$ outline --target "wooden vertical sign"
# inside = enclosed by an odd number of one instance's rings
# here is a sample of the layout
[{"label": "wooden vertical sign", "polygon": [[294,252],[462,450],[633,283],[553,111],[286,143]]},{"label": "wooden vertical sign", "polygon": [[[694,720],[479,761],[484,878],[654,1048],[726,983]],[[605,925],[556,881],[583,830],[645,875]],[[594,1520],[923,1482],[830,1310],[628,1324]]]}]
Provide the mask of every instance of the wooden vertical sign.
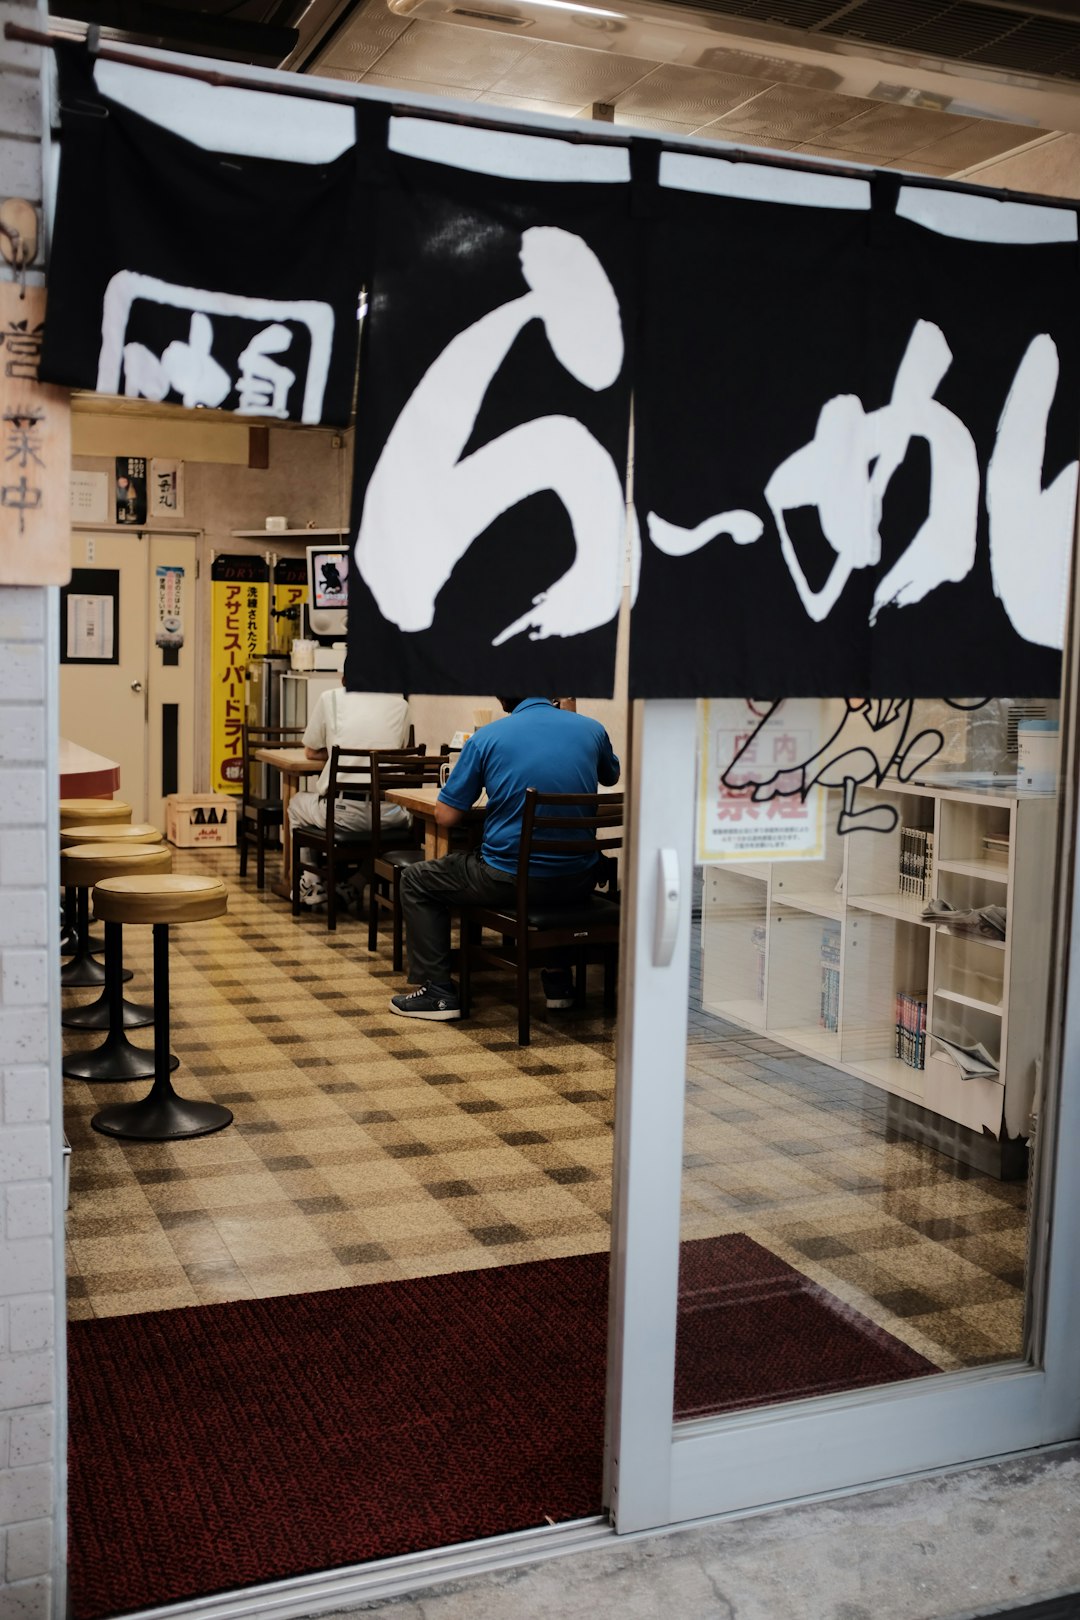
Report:
[{"label": "wooden vertical sign", "polygon": [[16,283],[0,281],[0,585],[66,584],[70,576],[70,520],[69,487],[71,459],[69,394],[66,389],[40,384],[38,374],[46,296],[44,288],[27,286],[22,297]]}]

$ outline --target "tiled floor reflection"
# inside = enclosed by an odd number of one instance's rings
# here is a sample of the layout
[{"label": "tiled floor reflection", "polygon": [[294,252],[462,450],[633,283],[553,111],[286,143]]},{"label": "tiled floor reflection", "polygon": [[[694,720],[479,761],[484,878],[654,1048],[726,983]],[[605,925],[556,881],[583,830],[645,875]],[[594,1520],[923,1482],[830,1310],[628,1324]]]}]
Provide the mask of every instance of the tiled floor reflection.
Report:
[{"label": "tiled floor reflection", "polygon": [[[475,1017],[459,1026],[412,1022],[390,1015],[386,1003],[402,982],[389,968],[389,947],[369,958],[365,924],[347,915],[331,935],[319,913],[294,921],[282,900],[237,879],[235,852],[175,854],[174,870],[219,870],[231,889],[226,918],[172,930],[173,1049],[182,1060],[174,1080],[181,1092],[222,1101],[234,1110],[235,1125],[212,1137],[169,1145],[124,1144],[91,1131],[89,1118],[103,1102],[138,1096],[147,1086],[65,1083],[66,1127],[73,1149],[68,1223],[71,1315],[108,1315],[327,1288],[594,1251],[608,1246],[615,1021],[603,1015],[599,969],[588,1009],[548,1018],[538,996],[531,1047],[518,1049],[511,975],[481,979]],[[125,930],[126,960],[137,972],[128,994],[149,999],[150,930]],[[150,1045],[149,1031],[134,1031],[135,1043]],[[79,1035],[69,1047],[95,1044]]]},{"label": "tiled floor reflection", "polygon": [[[400,986],[386,948],[369,958],[364,925],[349,915],[331,936],[319,914],[293,921],[283,901],[238,880],[232,851],[176,855],[176,870],[219,870],[231,887],[228,917],[173,931],[173,1037],[179,1089],[228,1103],[237,1123],[216,1136],[170,1146],[126,1145],[91,1132],[89,1117],[104,1102],[138,1095],[142,1087],[65,1083],[67,1131],[73,1146],[69,1232],[71,1315],[107,1315],[332,1287],[601,1250],[608,1245],[614,1084],[614,1022],[602,1015],[599,976],[587,1012],[547,1015],[537,997],[531,1048],[517,1048],[510,976],[484,978],[473,1020],[456,1026],[409,1023],[387,1013],[387,997]],[[684,1237],[743,1231],[944,1368],[1018,1354],[1025,1245],[1024,1185],[994,1182],[926,1148],[886,1137],[883,1094],[840,1073],[705,1016],[698,999],[690,1016]],[[135,998],[149,996],[150,930],[129,929],[127,947]]]},{"label": "tiled floor reflection", "polygon": [[682,1237],[693,1238],[738,1231],[745,1233],[946,1370],[1021,1355],[1027,1184],[998,1181],[886,1129],[886,1095],[853,1077],[702,1012],[699,979],[694,978],[689,1028]]}]

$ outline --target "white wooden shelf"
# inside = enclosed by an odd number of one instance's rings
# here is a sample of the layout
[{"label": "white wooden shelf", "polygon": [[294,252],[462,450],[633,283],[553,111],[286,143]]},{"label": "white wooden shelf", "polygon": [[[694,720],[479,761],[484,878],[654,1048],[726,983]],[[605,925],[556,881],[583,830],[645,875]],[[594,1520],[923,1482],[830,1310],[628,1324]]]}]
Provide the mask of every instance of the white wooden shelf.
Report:
[{"label": "white wooden shelf", "polygon": [[705,1011],[717,1017],[741,1024],[746,1027],[765,1029],[765,1002],[754,998],[742,998],[726,1001],[703,1003]]},{"label": "white wooden shelf", "polygon": [[930,928],[935,925],[929,920],[922,918],[921,913],[927,901],[895,893],[853,895],[847,896],[847,908],[861,910]]},{"label": "white wooden shelf", "polygon": [[[823,860],[712,866],[705,868],[701,922],[703,1005],[707,1011],[822,1061],[1003,1145],[1027,1135],[1037,1061],[1043,1052],[1050,963],[1055,798],[1018,793],[887,783],[879,789],[859,787],[867,808],[875,800],[897,811],[897,825],[890,833],[837,833],[835,795],[831,795]],[[944,919],[923,919],[924,899],[900,892],[901,827],[919,829],[934,837],[929,894],[960,909],[994,902],[1006,908],[1009,929],[1005,941],[951,932]],[[899,995],[926,1000],[925,1068],[915,1071],[893,1054]],[[1001,1068],[994,1083],[964,1081],[955,1065],[936,1056],[934,1037],[985,1045]],[[984,838],[1008,839],[1008,862],[982,859]],[[825,1004],[839,1026],[835,1032],[821,1026]]]},{"label": "white wooden shelf", "polygon": [[1009,884],[1009,870],[1005,863],[994,861],[974,859],[975,860],[938,860],[937,871],[975,878],[1005,885]]},{"label": "white wooden shelf", "polygon": [[840,1033],[807,1025],[776,1029],[769,1027],[768,1031],[770,1038],[808,1054],[824,1060],[840,1059]]},{"label": "white wooden shelf", "polygon": [[1003,1006],[1001,1001],[992,1001],[978,997],[962,991],[944,987],[935,987],[933,993],[935,997],[996,1017],[1002,1017]]},{"label": "white wooden shelf", "polygon": [[775,906],[794,909],[832,920],[839,920],[844,915],[844,897],[829,890],[815,891],[811,890],[799,891],[778,890],[774,888],[772,899]]},{"label": "white wooden shelf", "polygon": [[923,1084],[923,1071],[914,1069],[892,1055],[880,1058],[858,1060],[847,1065],[854,1074],[894,1093],[906,1095],[915,1100],[921,1099]]}]

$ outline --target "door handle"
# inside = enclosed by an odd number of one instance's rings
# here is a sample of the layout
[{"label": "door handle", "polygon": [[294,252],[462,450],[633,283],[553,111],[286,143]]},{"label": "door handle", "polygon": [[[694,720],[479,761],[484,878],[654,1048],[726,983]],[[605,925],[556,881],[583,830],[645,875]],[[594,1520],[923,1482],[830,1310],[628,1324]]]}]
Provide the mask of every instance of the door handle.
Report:
[{"label": "door handle", "polygon": [[672,960],[678,929],[681,907],[681,883],[677,851],[670,848],[658,850],[654,951],[654,965],[661,967],[669,966]]},{"label": "door handle", "polygon": [[142,681],[136,680],[131,682],[131,690],[136,693],[141,693],[143,689]]}]

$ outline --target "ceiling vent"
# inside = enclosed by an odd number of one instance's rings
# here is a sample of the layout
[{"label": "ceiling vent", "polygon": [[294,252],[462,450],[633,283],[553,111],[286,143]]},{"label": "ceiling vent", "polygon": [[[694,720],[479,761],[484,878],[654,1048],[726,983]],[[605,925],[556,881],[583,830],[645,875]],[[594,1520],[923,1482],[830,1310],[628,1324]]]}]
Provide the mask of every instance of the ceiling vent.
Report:
[{"label": "ceiling vent", "polygon": [[[798,30],[812,39],[814,35],[913,52],[919,55],[1071,81],[1080,80],[1080,21],[1072,16],[968,0],[838,0],[693,0],[694,9],[719,16]],[[663,11],[683,11],[680,0],[653,0]]]}]

